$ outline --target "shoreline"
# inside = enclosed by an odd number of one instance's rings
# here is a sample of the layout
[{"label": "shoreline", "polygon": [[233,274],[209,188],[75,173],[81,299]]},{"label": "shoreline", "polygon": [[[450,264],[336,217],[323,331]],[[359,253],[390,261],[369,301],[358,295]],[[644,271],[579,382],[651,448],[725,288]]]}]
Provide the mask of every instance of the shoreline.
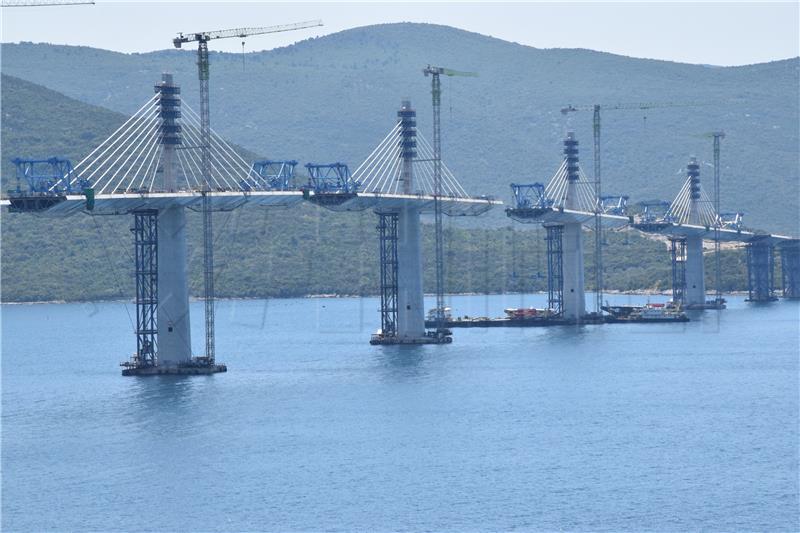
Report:
[{"label": "shoreline", "polygon": [[[216,298],[215,301],[279,300],[302,299],[331,299],[380,297],[378,294],[315,294],[280,297],[273,296],[263,297],[228,297]],[[15,305],[72,304],[97,304],[114,303],[135,304],[134,299],[118,299],[80,300],[11,301],[0,301],[0,305]],[[624,296],[671,296],[671,290],[662,291],[641,289],[623,291],[610,289],[603,292],[607,295]],[[547,294],[546,291],[523,293],[515,292],[485,293],[481,292],[453,293],[446,293],[445,296],[516,296],[522,294],[530,295]],[[747,295],[748,291],[732,291],[723,293],[723,296],[740,296]],[[189,302],[202,302],[203,298],[191,297]],[[425,293],[425,297],[434,297],[435,293]],[[586,290],[587,296],[592,296],[592,290]],[[713,297],[714,293],[706,292],[707,297]]]}]

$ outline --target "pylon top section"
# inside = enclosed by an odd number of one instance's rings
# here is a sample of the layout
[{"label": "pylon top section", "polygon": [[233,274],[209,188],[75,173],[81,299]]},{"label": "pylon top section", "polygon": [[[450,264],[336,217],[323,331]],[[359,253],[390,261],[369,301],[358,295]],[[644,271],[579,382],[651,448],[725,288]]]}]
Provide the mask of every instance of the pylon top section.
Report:
[{"label": "pylon top section", "polygon": [[682,187],[665,216],[666,221],[676,224],[690,224],[709,227],[715,226],[718,222],[718,217],[714,210],[713,203],[701,186],[700,175],[700,166],[696,157],[691,156],[686,167],[686,179]]}]

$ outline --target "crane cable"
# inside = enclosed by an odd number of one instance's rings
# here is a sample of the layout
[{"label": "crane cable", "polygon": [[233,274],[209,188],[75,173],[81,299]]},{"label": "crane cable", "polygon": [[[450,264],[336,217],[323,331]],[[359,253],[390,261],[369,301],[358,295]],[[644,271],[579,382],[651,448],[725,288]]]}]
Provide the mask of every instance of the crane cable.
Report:
[{"label": "crane cable", "polygon": [[[109,254],[109,248],[104,241],[102,232],[97,221],[97,216],[90,216],[94,224],[96,232],[101,242],[100,243],[107,261],[118,290],[119,294],[123,299],[123,304],[131,326],[131,331],[136,332],[136,327],[133,322],[128,306],[127,301],[124,300],[126,297],[120,281],[121,276],[118,274]],[[126,250],[126,251],[130,259],[130,253]]]}]

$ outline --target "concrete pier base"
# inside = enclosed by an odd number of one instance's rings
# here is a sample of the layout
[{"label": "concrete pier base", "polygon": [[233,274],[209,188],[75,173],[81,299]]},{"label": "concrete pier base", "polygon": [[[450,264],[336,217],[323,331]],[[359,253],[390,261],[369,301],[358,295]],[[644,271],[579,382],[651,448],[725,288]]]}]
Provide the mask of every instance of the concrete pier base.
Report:
[{"label": "concrete pier base", "polygon": [[704,258],[703,255],[703,242],[701,237],[693,236],[686,238],[685,290],[684,295],[684,303],[687,308],[705,306],[706,301],[705,288]]},{"label": "concrete pier base", "polygon": [[190,364],[184,365],[161,366],[161,365],[146,367],[131,367],[123,368],[122,373],[123,376],[145,376],[168,375],[206,375],[227,372],[227,368],[225,364],[207,365],[201,365]]},{"label": "concrete pier base", "polygon": [[585,303],[584,272],[582,237],[581,223],[572,223],[563,225],[562,242],[563,303],[563,318],[570,320],[579,320],[586,314]]},{"label": "concrete pier base", "polygon": [[397,279],[398,285],[397,338],[399,342],[414,344],[419,341],[426,342],[424,300],[422,270],[421,239],[421,228],[419,211],[412,208],[403,208],[398,213],[398,233],[397,254],[398,266]]},{"label": "concrete pier base", "polygon": [[190,363],[192,359],[190,321],[188,271],[186,236],[186,219],[183,207],[173,206],[160,211],[158,231],[158,290],[159,294],[157,352],[158,367],[174,367]]}]

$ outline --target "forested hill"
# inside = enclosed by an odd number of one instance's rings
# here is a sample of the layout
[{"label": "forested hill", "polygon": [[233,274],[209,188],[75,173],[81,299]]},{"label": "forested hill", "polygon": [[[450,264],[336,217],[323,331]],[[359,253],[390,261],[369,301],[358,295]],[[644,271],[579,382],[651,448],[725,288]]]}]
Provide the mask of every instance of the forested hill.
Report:
[{"label": "forested hill", "polygon": [[[405,23],[363,27],[304,41],[280,49],[246,54],[243,71],[241,54],[212,53],[212,125],[220,133],[261,156],[316,161],[345,161],[357,166],[392,125],[401,97],[410,97],[418,110],[420,129],[430,138],[430,82],[420,71],[428,63],[478,72],[479,78],[445,78],[443,85],[444,158],[471,192],[508,198],[508,183],[547,180],[560,162],[560,141],[566,129],[574,129],[582,143],[584,165],[591,161],[591,111],[579,111],[567,119],[559,111],[563,106],[639,102],[699,105],[636,110],[609,110],[602,115],[604,190],[630,194],[633,200],[674,198],[683,180],[682,170],[690,154],[711,163],[711,141],[702,134],[722,128],[727,134],[722,148],[723,210],[744,210],[748,225],[767,230],[798,234],[798,202],[800,177],[798,147],[799,58],[758,65],[721,68],[633,58],[586,50],[533,48],[443,26]],[[123,54],[90,48],[24,43],[2,45],[2,72],[47,86],[74,98],[128,114],[149,98],[162,70],[174,71],[188,103],[197,109],[195,51],[171,50],[142,54]],[[704,164],[702,177],[709,186],[712,168]],[[169,47],[172,35],[163,35],[163,44]]]},{"label": "forested hill", "polygon": [[[215,216],[217,291],[220,297],[301,296],[311,294],[376,294],[378,287],[376,219],[372,212],[334,214],[306,203],[293,210],[244,208]],[[10,214],[4,209],[0,217],[0,283],[3,301],[129,299],[133,293],[133,271],[131,217],[91,217],[83,215],[54,219],[22,214]],[[58,154],[78,161],[126,119],[122,114],[81,103],[46,88],[8,76],[3,76],[0,150],[4,190],[13,184],[12,157]],[[544,236],[534,228],[463,229],[450,218],[446,219],[446,281],[449,292],[490,292],[544,290]],[[621,289],[668,288],[669,266],[665,245],[633,235],[629,236],[609,234],[605,258],[607,287]],[[188,214],[192,293],[198,295],[202,286],[201,254],[195,252],[200,242],[198,214]],[[726,289],[744,288],[742,252],[725,255]],[[424,227],[425,282],[427,291],[433,291],[432,242],[430,227]],[[587,244],[587,279],[593,279],[591,249]]]}]

